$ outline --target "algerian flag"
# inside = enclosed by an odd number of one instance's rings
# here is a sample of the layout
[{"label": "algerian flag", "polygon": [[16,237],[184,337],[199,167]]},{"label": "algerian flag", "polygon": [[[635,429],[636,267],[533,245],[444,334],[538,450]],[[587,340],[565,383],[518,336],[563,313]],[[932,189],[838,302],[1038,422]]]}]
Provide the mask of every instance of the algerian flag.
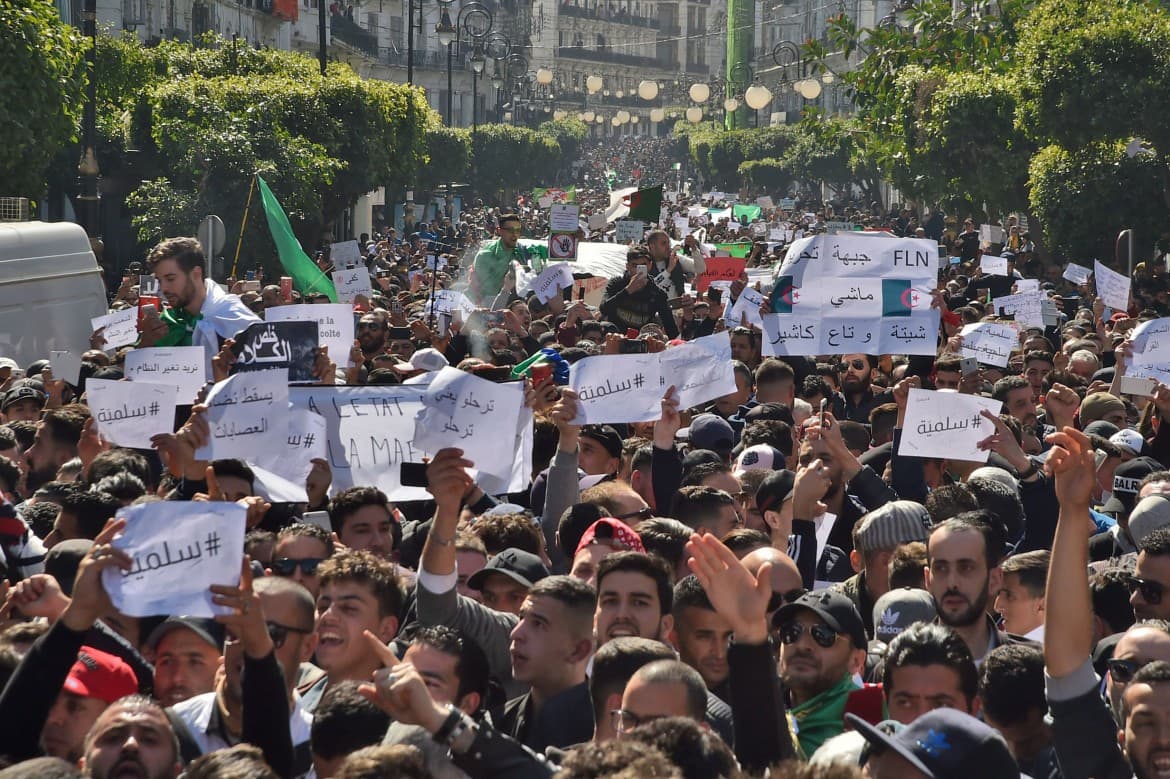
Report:
[{"label": "algerian flag", "polygon": [[663,186],[659,185],[651,188],[640,189],[628,196],[629,219],[655,222],[659,222],[663,195]]},{"label": "algerian flag", "polygon": [[256,180],[259,187],[269,230],[277,249],[279,260],[286,273],[293,279],[294,288],[304,296],[326,294],[334,304],[338,301],[336,290],[332,281],[316,265],[304,251],[293,233],[287,216],[282,207],[263,178],[257,175]]}]

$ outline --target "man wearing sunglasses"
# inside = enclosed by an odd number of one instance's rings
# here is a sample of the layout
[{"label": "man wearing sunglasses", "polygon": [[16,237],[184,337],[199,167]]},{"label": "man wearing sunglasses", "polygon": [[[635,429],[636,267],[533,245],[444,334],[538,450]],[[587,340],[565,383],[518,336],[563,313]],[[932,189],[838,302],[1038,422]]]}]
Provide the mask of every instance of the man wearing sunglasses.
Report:
[{"label": "man wearing sunglasses", "polygon": [[805,594],[780,608],[772,619],[778,625],[781,641],[780,674],[790,698],[790,712],[799,726],[798,737],[803,752],[809,756],[828,739],[842,732],[845,708],[850,693],[858,688],[853,677],[864,668],[867,640],[863,622],[854,604],[847,596],[832,590],[818,590]]},{"label": "man wearing sunglasses", "polygon": [[833,401],[833,414],[838,419],[867,423],[870,412],[876,407],[894,400],[892,391],[875,388],[872,384],[873,373],[876,367],[876,359],[869,355],[861,354],[845,354],[837,367],[840,389]]},{"label": "man wearing sunglasses", "polygon": [[[1135,572],[1128,582],[1131,593],[1130,601],[1137,619],[1170,619],[1170,529],[1164,528],[1153,532],[1140,541]],[[1165,500],[1165,496],[1158,496],[1147,500]]]},{"label": "man wearing sunglasses", "polygon": [[517,247],[523,229],[520,217],[514,213],[505,213],[499,217],[495,240],[484,244],[475,256],[472,267],[474,283],[470,289],[473,299],[482,302],[492,301],[502,289],[505,275],[511,268],[514,260],[526,265],[527,255]]},{"label": "man wearing sunglasses", "polygon": [[381,313],[372,312],[362,315],[358,323],[355,335],[362,352],[365,363],[370,363],[376,356],[385,352],[389,330],[389,324],[385,316]]},{"label": "man wearing sunglasses", "polygon": [[288,578],[306,588],[315,601],[320,592],[320,586],[317,570],[320,563],[332,556],[334,551],[334,543],[331,535],[318,526],[298,522],[284,528],[278,533],[272,561],[266,571],[267,575]]}]

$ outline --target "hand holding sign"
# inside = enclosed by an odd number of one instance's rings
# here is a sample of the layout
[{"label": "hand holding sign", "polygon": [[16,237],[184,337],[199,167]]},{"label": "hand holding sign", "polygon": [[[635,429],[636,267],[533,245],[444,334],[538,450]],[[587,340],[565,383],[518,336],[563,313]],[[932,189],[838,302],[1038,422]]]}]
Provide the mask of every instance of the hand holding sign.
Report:
[{"label": "hand holding sign", "polygon": [[261,659],[273,651],[273,642],[268,632],[261,600],[253,590],[253,576],[250,558],[245,554],[241,567],[240,582],[238,586],[211,584],[212,601],[215,605],[231,610],[215,617],[216,621],[225,626],[228,632],[240,641],[246,655],[253,659]]},{"label": "hand holding sign", "polygon": [[107,571],[116,569],[127,570],[132,567],[132,559],[127,553],[111,544],[115,537],[124,530],[127,521],[122,518],[108,520],[102,531],[95,537],[93,546],[80,563],[74,582],[72,599],[59,619],[68,629],[81,633],[88,631],[98,619],[112,612],[115,607],[103,584]]}]

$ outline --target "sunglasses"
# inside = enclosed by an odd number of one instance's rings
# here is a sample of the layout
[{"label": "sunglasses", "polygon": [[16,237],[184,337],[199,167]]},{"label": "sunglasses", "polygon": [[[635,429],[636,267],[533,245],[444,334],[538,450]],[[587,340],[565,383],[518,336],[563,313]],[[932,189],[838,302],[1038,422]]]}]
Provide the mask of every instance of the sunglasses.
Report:
[{"label": "sunglasses", "polygon": [[653,509],[649,507],[644,507],[636,511],[617,516],[616,519],[622,520],[624,522],[634,519],[641,520],[646,520],[652,518],[654,515]]},{"label": "sunglasses", "polygon": [[1131,594],[1135,592],[1139,592],[1143,600],[1150,605],[1160,605],[1165,591],[1165,586],[1157,581],[1142,579],[1135,576],[1130,576],[1127,581],[1128,588]]},{"label": "sunglasses", "polygon": [[1139,669],[1143,667],[1146,663],[1140,663],[1131,659],[1115,659],[1107,660],[1107,665],[1110,675],[1114,682],[1125,683],[1130,682]]},{"label": "sunglasses", "polygon": [[382,324],[375,322],[359,322],[358,326],[358,330],[381,330],[385,328]]},{"label": "sunglasses", "polygon": [[272,622],[266,622],[266,626],[268,634],[273,643],[275,649],[279,649],[283,647],[290,633],[294,633],[306,635],[312,632],[312,630],[305,630]]},{"label": "sunglasses", "polygon": [[311,576],[316,575],[318,567],[324,558],[274,558],[271,563],[271,567],[274,573],[281,576],[292,576],[297,568],[299,567],[305,576]]},{"label": "sunglasses", "polygon": [[816,644],[823,648],[831,648],[836,642],[840,634],[830,627],[822,623],[808,626],[802,623],[793,621],[781,625],[779,632],[782,643],[787,644],[792,644],[797,642],[806,629]]},{"label": "sunglasses", "polygon": [[867,369],[867,364],[864,360],[856,359],[848,362],[844,361],[838,364],[837,369],[839,373],[846,372],[851,366],[854,371],[861,371]]}]

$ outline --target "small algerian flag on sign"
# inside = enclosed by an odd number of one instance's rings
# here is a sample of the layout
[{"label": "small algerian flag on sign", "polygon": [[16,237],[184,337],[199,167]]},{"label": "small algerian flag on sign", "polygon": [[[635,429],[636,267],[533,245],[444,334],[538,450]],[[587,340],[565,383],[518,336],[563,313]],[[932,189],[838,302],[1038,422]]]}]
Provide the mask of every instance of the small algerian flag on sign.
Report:
[{"label": "small algerian flag on sign", "polygon": [[799,290],[793,285],[793,276],[779,276],[775,281],[770,301],[772,313],[783,314],[792,314],[794,305],[799,301]]},{"label": "small algerian flag on sign", "polygon": [[888,279],[882,279],[882,300],[884,317],[910,317],[913,309],[918,307],[923,294],[912,288],[910,280]]}]

